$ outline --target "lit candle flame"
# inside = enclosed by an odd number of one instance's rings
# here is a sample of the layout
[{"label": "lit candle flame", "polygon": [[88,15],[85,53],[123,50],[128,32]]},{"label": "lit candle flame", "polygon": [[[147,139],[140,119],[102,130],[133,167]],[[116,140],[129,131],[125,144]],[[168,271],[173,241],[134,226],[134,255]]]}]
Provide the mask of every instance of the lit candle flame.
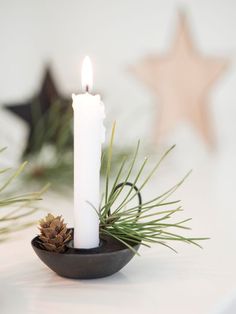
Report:
[{"label": "lit candle flame", "polygon": [[93,75],[92,64],[90,58],[87,56],[86,56],[83,61],[81,73],[82,89],[87,92],[91,91],[93,84]]}]

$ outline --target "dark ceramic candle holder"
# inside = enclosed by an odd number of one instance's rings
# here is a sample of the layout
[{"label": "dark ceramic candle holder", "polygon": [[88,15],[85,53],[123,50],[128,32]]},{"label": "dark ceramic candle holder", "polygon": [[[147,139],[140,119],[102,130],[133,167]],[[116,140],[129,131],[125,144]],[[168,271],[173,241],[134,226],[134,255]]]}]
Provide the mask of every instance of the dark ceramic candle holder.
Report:
[{"label": "dark ceramic candle holder", "polygon": [[[38,236],[31,241],[32,246],[35,252],[38,256],[48,267],[59,275],[63,277],[78,279],[91,279],[105,277],[114,274],[123,268],[133,257],[140,246],[140,242],[139,244],[131,242],[127,243],[135,250],[132,250],[119,241],[112,237],[103,235],[101,239],[100,246],[92,249],[77,249],[73,247],[73,240],[68,244],[64,253],[56,253],[45,250],[40,244],[40,240]],[[114,192],[124,186],[124,185],[133,187],[137,193],[139,205],[140,207],[142,203],[141,194],[136,186],[129,182],[117,184]],[[139,216],[141,206],[138,211]],[[73,228],[71,232],[73,237]]]},{"label": "dark ceramic candle holder", "polygon": [[[92,279],[104,277],[114,274],[120,270],[132,259],[135,254],[132,250],[114,238],[105,235],[101,240],[101,244],[99,247],[91,249],[79,249],[73,248],[73,243],[72,241],[68,244],[65,253],[58,253],[47,251],[41,247],[39,238],[37,235],[31,242],[33,248],[35,252],[41,260],[44,263],[52,270],[62,277],[77,279]],[[128,243],[133,247],[136,252],[139,248],[140,244]]]}]

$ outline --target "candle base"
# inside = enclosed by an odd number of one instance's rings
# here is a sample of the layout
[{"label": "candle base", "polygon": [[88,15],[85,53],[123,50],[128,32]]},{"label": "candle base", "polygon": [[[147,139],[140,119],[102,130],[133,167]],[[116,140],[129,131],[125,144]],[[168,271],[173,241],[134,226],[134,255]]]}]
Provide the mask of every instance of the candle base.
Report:
[{"label": "candle base", "polygon": [[[52,270],[62,277],[77,279],[92,279],[104,277],[111,275],[117,272],[121,269],[132,259],[135,254],[133,251],[117,240],[109,236],[103,236],[100,243],[100,246],[92,249],[78,249],[73,247],[73,243],[72,241],[68,244],[65,252],[61,253],[49,252],[41,247],[39,238],[37,235],[31,242],[33,248],[35,252],[41,260],[43,262]],[[140,244],[128,243],[133,247],[136,252],[139,248]]]},{"label": "candle base", "polygon": [[[79,251],[80,253],[84,252],[85,253],[89,253],[93,254],[100,251],[101,247],[105,245],[104,240],[100,239],[100,242],[98,247],[88,249],[86,248],[75,248],[74,245],[74,241],[72,240],[67,244],[67,248],[69,248],[71,252],[74,252],[75,253]],[[73,233],[72,234],[73,236]]]}]

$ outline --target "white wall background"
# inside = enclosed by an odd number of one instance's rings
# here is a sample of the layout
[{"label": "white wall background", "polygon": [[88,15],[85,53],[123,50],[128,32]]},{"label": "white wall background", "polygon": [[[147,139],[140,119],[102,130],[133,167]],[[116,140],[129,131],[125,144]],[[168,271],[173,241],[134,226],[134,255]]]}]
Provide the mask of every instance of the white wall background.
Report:
[{"label": "white wall background", "polygon": [[[178,8],[184,7],[188,15],[191,28],[196,45],[203,54],[226,57],[231,60],[231,65],[228,71],[216,85],[209,102],[209,109],[212,113],[218,145],[221,151],[236,149],[235,133],[236,129],[236,70],[235,66],[236,48],[236,0],[190,0],[186,1],[170,0],[123,0],[117,1],[99,0],[95,1],[87,0],[52,0],[48,1],[22,0],[0,0],[0,103],[23,101],[37,91],[39,86],[44,64],[50,62],[62,92],[68,95],[80,89],[80,71],[81,61],[85,54],[90,55],[94,63],[95,77],[94,88],[103,94],[109,120],[118,119],[118,135],[122,138],[122,130],[126,131],[126,138],[136,139],[140,137],[148,139],[152,138],[152,123],[154,119],[153,111],[156,107],[155,100],[149,90],[128,72],[128,67],[147,54],[156,52],[163,53],[168,50],[175,30]],[[197,154],[205,157],[206,150],[198,136],[191,128],[183,125],[168,141],[178,143],[181,152],[185,151],[186,145],[189,153],[189,146],[193,152],[191,158]]]}]

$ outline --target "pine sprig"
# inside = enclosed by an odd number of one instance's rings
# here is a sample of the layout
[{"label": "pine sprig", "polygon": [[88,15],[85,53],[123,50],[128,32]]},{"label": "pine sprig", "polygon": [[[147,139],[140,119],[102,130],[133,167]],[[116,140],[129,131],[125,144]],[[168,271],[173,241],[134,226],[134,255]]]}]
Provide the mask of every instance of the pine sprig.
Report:
[{"label": "pine sprig", "polygon": [[[132,201],[149,182],[163,161],[175,146],[173,146],[164,153],[156,164],[144,179],[140,182],[141,175],[148,161],[146,157],[134,176],[134,170],[136,166],[140,145],[139,141],[130,163],[127,166],[128,158],[124,158],[121,163],[110,190],[109,185],[111,173],[112,156],[115,127],[114,125],[110,142],[107,154],[107,166],[104,204],[97,210],[100,220],[100,234],[109,235],[118,240],[134,251],[131,243],[135,244],[139,243],[150,248],[151,244],[156,243],[167,247],[174,251],[176,250],[168,243],[176,241],[195,245],[201,248],[199,241],[209,239],[198,237],[187,237],[180,234],[179,231],[185,229],[190,229],[186,224],[191,218],[177,221],[173,220],[176,214],[183,210],[179,204],[181,200],[169,200],[170,196],[182,185],[189,175],[191,171],[186,174],[179,182],[166,191],[150,200],[144,202],[135,206],[130,204]],[[128,190],[120,202],[119,197],[126,187]],[[134,177],[131,184],[127,187],[130,177]],[[116,189],[118,183],[120,188]],[[174,204],[178,207],[173,208]],[[138,190],[135,186],[139,186]]]},{"label": "pine sprig", "polygon": [[[25,222],[24,219],[29,216],[35,213],[38,209],[34,204],[35,201],[41,200],[41,196],[47,189],[49,185],[48,184],[42,189],[38,192],[26,193],[28,194],[14,195],[6,191],[10,186],[18,177],[24,170],[27,162],[23,162],[16,170],[11,172],[8,177],[4,182],[0,182],[0,242],[6,239],[8,235],[12,232],[20,230],[30,226],[34,223],[33,221],[29,222]],[[10,173],[10,168],[4,168],[0,170],[0,175]],[[1,154],[5,149],[0,149]]]}]

